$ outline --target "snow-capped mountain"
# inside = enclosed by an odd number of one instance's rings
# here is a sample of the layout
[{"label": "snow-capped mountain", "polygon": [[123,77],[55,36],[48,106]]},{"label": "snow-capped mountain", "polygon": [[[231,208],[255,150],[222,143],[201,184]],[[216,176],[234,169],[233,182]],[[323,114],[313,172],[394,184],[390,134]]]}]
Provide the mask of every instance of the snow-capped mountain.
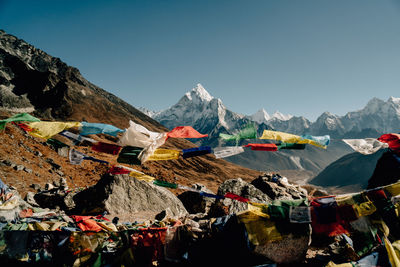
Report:
[{"label": "snow-capped mountain", "polygon": [[217,136],[220,132],[227,133],[232,133],[243,127],[247,123],[251,121],[244,116],[227,109],[222,102],[221,99],[215,98],[208,93],[201,84],[197,84],[192,90],[188,92],[173,106],[163,111],[157,113],[152,117],[162,124],[171,129],[177,126],[185,125],[189,125],[193,127],[198,131],[208,133],[210,137]]},{"label": "snow-capped mountain", "polygon": [[258,110],[255,114],[248,116],[249,119],[256,122],[260,124],[263,123],[267,123],[271,120],[278,119],[276,120],[286,121],[292,118],[294,116],[289,114],[285,115],[278,111],[275,111],[271,117],[263,107],[262,109]]}]

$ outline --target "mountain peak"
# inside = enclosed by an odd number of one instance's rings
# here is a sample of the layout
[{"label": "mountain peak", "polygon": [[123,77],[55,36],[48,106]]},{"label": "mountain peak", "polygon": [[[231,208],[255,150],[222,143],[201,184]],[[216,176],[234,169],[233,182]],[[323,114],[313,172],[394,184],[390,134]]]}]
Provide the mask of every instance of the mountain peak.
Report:
[{"label": "mountain peak", "polygon": [[215,98],[214,97],[210,95],[206,89],[199,83],[189,92],[188,92],[185,94],[188,99],[193,100],[194,96],[195,97],[203,101],[211,102],[210,101]]},{"label": "mountain peak", "polygon": [[271,117],[264,108],[263,108],[259,110],[254,114],[249,117],[254,121],[258,123],[262,123],[267,121],[271,119]]},{"label": "mountain peak", "polygon": [[289,114],[285,115],[278,111],[275,111],[271,117],[271,118],[275,118],[283,121],[286,121],[293,117],[294,116]]},{"label": "mountain peak", "polygon": [[391,96],[390,98],[389,96],[388,102],[391,102],[396,104],[400,104],[400,98],[398,98]]}]

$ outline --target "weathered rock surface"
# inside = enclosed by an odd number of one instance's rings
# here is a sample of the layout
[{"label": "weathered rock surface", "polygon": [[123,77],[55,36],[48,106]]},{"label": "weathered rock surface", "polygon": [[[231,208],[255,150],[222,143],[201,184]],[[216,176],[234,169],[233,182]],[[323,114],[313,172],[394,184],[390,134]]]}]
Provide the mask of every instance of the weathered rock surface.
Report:
[{"label": "weathered rock surface", "polygon": [[174,217],[182,217],[187,215],[188,213],[180,200],[172,193],[167,189],[136,179],[132,179],[129,175],[116,175],[114,176],[105,174],[96,185],[76,194],[74,197],[75,204],[77,208],[73,211],[82,214],[97,214],[105,212],[112,214],[125,214],[141,212],[154,212],[153,218],[157,214],[164,210],[169,209]]},{"label": "weathered rock surface", "polygon": [[291,234],[278,241],[270,242],[264,245],[255,246],[254,253],[264,256],[277,263],[287,263],[302,262],[305,258],[308,249],[311,242],[311,231],[306,234],[300,236],[296,236]]},{"label": "weathered rock surface", "polygon": [[[209,199],[211,198],[201,196],[198,192],[190,191],[186,191],[177,196],[181,201],[185,207],[187,211],[191,214],[198,213],[208,213],[212,204],[214,203],[214,199]],[[200,190],[207,193],[211,193],[212,194],[213,192],[207,189],[204,185],[198,184],[194,184],[192,189],[199,190]]]},{"label": "weathered rock surface", "polygon": [[[253,185],[244,181],[240,178],[235,179],[231,179],[226,181],[222,183],[218,189],[218,195],[224,195],[229,192],[246,198],[254,202],[261,203],[265,203],[267,204],[271,202],[271,198]],[[247,203],[240,202],[235,200],[228,199],[224,199],[224,205],[229,206],[229,213],[236,213],[247,209]]]},{"label": "weathered rock surface", "polygon": [[252,186],[253,185],[267,195],[272,199],[277,200],[289,200],[305,198],[307,195],[307,191],[299,186],[297,185],[293,185],[288,183],[286,178],[284,177],[268,175],[269,174],[263,174],[256,179],[251,182]]}]

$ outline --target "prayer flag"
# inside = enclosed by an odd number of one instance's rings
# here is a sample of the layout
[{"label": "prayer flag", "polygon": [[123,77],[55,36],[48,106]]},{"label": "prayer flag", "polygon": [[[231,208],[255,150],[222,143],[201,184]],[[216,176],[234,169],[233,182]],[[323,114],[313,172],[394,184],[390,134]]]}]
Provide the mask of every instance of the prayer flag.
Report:
[{"label": "prayer flag", "polygon": [[130,164],[135,165],[139,165],[142,163],[141,162],[138,157],[141,152],[142,152],[143,148],[139,147],[138,147],[127,146],[123,147],[118,156],[117,161],[117,162],[122,163]]},{"label": "prayer flag", "polygon": [[183,156],[184,159],[196,156],[199,156],[211,153],[211,147],[207,146],[201,146],[201,147],[186,149],[184,149],[182,150]]},{"label": "prayer flag", "polygon": [[396,151],[400,149],[400,134],[392,133],[388,133],[390,134],[385,134],[378,138],[379,141],[386,143],[389,145],[389,148]]},{"label": "prayer flag", "polygon": [[154,180],[153,183],[154,184],[158,186],[166,187],[174,189],[175,189],[179,186],[177,184],[171,183],[164,181],[158,180]]},{"label": "prayer flag", "polygon": [[275,144],[261,144],[251,143],[244,146],[245,147],[251,147],[251,150],[260,151],[277,151],[278,149],[277,145]]},{"label": "prayer flag", "polygon": [[66,129],[81,126],[81,122],[58,122],[44,121],[41,121],[37,122],[31,122],[27,124],[28,126],[32,128],[32,131],[28,133],[34,136],[45,139],[51,138],[53,136],[61,132]]},{"label": "prayer flag", "polygon": [[341,139],[355,151],[365,155],[372,154],[383,148],[386,148],[390,146],[386,143],[380,142],[380,141],[374,138],[367,138],[363,139]]},{"label": "prayer flag", "polygon": [[241,139],[256,139],[257,137],[257,131],[254,124],[248,124],[245,128],[241,129],[237,134],[233,135],[228,134],[220,133],[219,137],[227,141],[229,141],[233,140],[237,142]]},{"label": "prayer flag", "polygon": [[327,137],[308,136],[313,138],[313,140],[309,139],[306,139],[301,136],[296,135],[277,131],[268,130],[264,130],[263,135],[259,138],[262,139],[269,139],[274,140],[281,141],[285,143],[309,144],[326,149],[327,147],[326,145],[322,145],[319,141],[314,141],[317,140],[325,140],[326,138]]},{"label": "prayer flag", "polygon": [[86,155],[85,154],[74,149],[70,149],[69,154],[69,159],[71,164],[76,165],[80,165],[84,159]]},{"label": "prayer flag", "polygon": [[289,219],[291,223],[311,223],[311,214],[310,207],[306,206],[290,206],[289,213]]},{"label": "prayer flag", "polygon": [[118,145],[101,142],[97,142],[91,146],[91,149],[94,151],[101,152],[114,155],[118,155],[119,151],[121,150],[121,146],[118,146]]},{"label": "prayer flag", "polygon": [[4,129],[6,123],[11,122],[38,122],[41,120],[27,113],[19,113],[21,114],[17,114],[11,117],[6,119],[0,120],[0,130]]},{"label": "prayer flag", "polygon": [[179,159],[180,151],[176,150],[166,149],[156,149],[154,153],[147,159],[150,160],[170,160]]},{"label": "prayer flag", "polygon": [[177,126],[179,127],[175,127],[174,129],[167,133],[167,138],[201,138],[206,137],[209,135],[207,134],[202,134],[197,131],[190,126]]},{"label": "prayer flag", "polygon": [[59,134],[64,136],[77,143],[78,142],[87,141],[92,143],[96,143],[97,141],[93,139],[81,136],[82,135],[75,134],[71,132],[67,131],[63,131],[59,133]]},{"label": "prayer flag", "polygon": [[239,154],[244,152],[244,151],[243,147],[239,146],[229,146],[227,147],[218,147],[214,149],[213,149],[215,157],[218,158],[223,158],[228,157]]},{"label": "prayer flag", "polygon": [[82,127],[80,131],[80,135],[100,134],[107,134],[113,136],[117,136],[117,134],[124,131],[114,126],[109,124],[97,123],[82,122]]},{"label": "prayer flag", "polygon": [[235,194],[229,192],[225,194],[224,197],[227,198],[233,199],[241,202],[249,202],[249,199],[245,198]]},{"label": "prayer flag", "polygon": [[113,166],[108,170],[108,174],[109,173],[112,175],[125,174],[129,174],[131,171],[127,169],[122,167]]},{"label": "prayer flag", "polygon": [[301,150],[305,149],[306,144],[289,143],[282,143],[277,145],[278,149],[278,150],[285,149],[297,150]]}]

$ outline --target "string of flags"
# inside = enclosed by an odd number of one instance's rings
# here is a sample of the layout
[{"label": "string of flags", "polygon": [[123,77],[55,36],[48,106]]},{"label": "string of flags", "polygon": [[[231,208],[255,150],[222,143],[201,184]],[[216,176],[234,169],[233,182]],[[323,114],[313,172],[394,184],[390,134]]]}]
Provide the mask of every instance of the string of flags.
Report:
[{"label": "string of flags", "polygon": [[[283,149],[302,150],[307,144],[326,149],[330,142],[330,135],[321,136],[301,135],[301,136],[283,132],[268,130],[264,130],[259,139],[266,140],[272,140],[278,142],[264,144],[252,143],[242,146],[237,145],[241,139],[257,139],[257,130],[254,124],[248,124],[235,135],[220,133],[219,137],[226,141],[236,141],[236,146],[230,146],[213,148],[206,146],[181,150],[165,149],[159,149],[168,138],[203,138],[209,136],[198,132],[190,126],[179,126],[168,132],[163,133],[151,131],[139,124],[129,120],[129,128],[122,130],[110,124],[82,122],[56,122],[42,121],[26,113],[22,113],[0,121],[0,129],[4,127],[6,123],[13,122],[34,136],[42,138],[49,139],[56,134],[60,134],[72,140],[76,143],[85,141],[91,143],[91,150],[118,156],[117,162],[138,165],[150,160],[168,160],[179,159],[181,154],[184,159],[214,153],[216,158],[223,158],[233,156],[244,152],[244,147],[256,151],[278,151]],[[356,151],[365,154],[371,154],[383,148],[389,148],[395,150],[400,149],[400,135],[392,133],[383,135],[377,139],[372,138],[358,139],[344,139],[342,140]],[[113,136],[121,135],[117,144],[100,142],[85,136],[92,134],[107,134]],[[67,129],[79,127],[79,134],[72,133]]]}]

